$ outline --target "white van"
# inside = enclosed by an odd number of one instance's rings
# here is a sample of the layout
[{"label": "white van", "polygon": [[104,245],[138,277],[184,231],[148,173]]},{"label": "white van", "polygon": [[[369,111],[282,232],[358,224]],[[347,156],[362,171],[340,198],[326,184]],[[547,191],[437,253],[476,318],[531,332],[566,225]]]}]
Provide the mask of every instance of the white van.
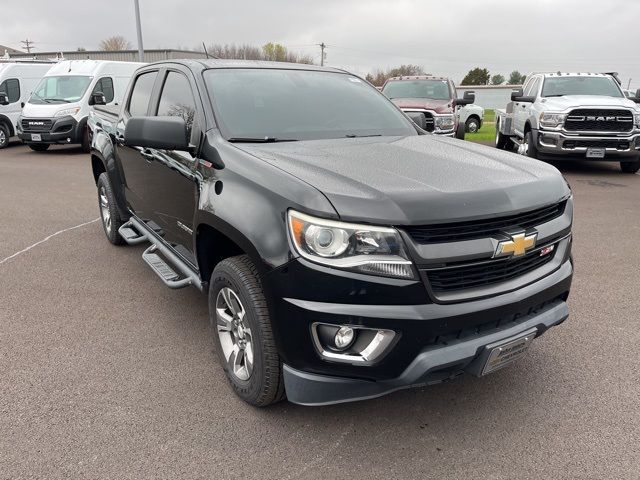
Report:
[{"label": "white van", "polygon": [[35,87],[41,79],[52,66],[53,62],[0,62],[0,149],[8,147],[10,137],[16,136],[16,125],[22,109],[22,104],[27,101]]},{"label": "white van", "polygon": [[34,151],[44,151],[52,144],[81,144],[84,151],[90,151],[90,139],[87,124],[88,116],[96,94],[102,94],[107,105],[118,105],[124,96],[131,76],[143,63],[90,60],[74,60],[59,62],[49,70],[35,89],[28,102],[23,108],[18,127],[18,137]]}]

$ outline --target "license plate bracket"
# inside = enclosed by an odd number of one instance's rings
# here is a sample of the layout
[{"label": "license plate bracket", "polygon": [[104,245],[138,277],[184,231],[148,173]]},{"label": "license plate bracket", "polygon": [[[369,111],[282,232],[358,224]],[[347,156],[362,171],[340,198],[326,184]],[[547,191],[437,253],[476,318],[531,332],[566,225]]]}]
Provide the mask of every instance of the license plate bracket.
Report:
[{"label": "license plate bracket", "polygon": [[537,329],[535,327],[517,335],[486,346],[485,348],[486,360],[481,371],[481,376],[486,375],[509,365],[519,359],[523,357],[536,336]]},{"label": "license plate bracket", "polygon": [[587,148],[586,155],[587,158],[604,158],[606,152],[605,148],[601,148],[589,147],[591,148]]},{"label": "license plate bracket", "polygon": [[42,141],[42,139],[41,134],[31,134],[31,141]]}]

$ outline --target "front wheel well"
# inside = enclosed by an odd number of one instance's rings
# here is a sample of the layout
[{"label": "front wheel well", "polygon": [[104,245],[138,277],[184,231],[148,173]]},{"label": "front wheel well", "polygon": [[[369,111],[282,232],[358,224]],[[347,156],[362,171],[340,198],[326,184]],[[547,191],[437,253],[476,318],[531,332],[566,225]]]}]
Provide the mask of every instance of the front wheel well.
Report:
[{"label": "front wheel well", "polygon": [[97,156],[92,154],[91,159],[92,169],[95,183],[97,184],[99,176],[106,171],[104,164],[101,159]]},{"label": "front wheel well", "polygon": [[9,118],[4,116],[0,116],[0,125],[3,125],[8,129],[10,138],[16,134],[12,123]]},{"label": "front wheel well", "polygon": [[212,273],[216,265],[221,261],[227,258],[247,253],[234,241],[210,225],[204,224],[197,227],[196,245],[197,259],[202,282],[209,282]]},{"label": "front wheel well", "polygon": [[465,123],[469,121],[470,119],[474,119],[480,122],[480,117],[478,115],[474,114],[470,115],[469,116],[465,122]]}]

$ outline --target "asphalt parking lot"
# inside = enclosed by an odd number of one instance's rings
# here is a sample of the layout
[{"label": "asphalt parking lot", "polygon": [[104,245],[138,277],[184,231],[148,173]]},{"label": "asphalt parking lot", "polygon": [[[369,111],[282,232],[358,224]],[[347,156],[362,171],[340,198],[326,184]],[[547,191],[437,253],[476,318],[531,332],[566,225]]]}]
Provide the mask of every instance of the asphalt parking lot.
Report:
[{"label": "asphalt parking lot", "polygon": [[640,294],[640,255],[637,248],[640,235],[640,175],[622,175],[615,163],[565,163],[557,165],[569,179],[575,195],[574,257],[577,269],[570,303],[571,319],[535,342],[526,358],[509,368],[482,379],[467,377],[440,386],[403,391],[376,400],[321,408],[300,407],[285,402],[260,411],[236,399],[216,362],[208,334],[206,298],[195,289],[168,290],[139,257],[144,247],[114,247],[106,241],[99,222],[96,196],[87,155],[74,148],[59,147],[37,154],[18,144],[0,152],[0,478],[312,478],[479,478],[483,479],[546,478],[638,478],[640,470]]}]

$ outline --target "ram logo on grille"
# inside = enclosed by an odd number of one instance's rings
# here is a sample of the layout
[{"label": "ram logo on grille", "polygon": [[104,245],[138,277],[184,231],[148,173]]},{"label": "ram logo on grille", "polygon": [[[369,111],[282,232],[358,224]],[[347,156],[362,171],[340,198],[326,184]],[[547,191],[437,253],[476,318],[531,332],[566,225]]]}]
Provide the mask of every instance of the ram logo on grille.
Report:
[{"label": "ram logo on grille", "polygon": [[509,234],[512,239],[499,242],[494,253],[494,257],[512,256],[517,257],[524,255],[529,250],[535,247],[537,239],[537,232],[529,235],[523,232],[516,234]]},{"label": "ram logo on grille", "polygon": [[45,122],[41,121],[30,121],[27,123],[31,126],[44,126],[45,124]]}]

